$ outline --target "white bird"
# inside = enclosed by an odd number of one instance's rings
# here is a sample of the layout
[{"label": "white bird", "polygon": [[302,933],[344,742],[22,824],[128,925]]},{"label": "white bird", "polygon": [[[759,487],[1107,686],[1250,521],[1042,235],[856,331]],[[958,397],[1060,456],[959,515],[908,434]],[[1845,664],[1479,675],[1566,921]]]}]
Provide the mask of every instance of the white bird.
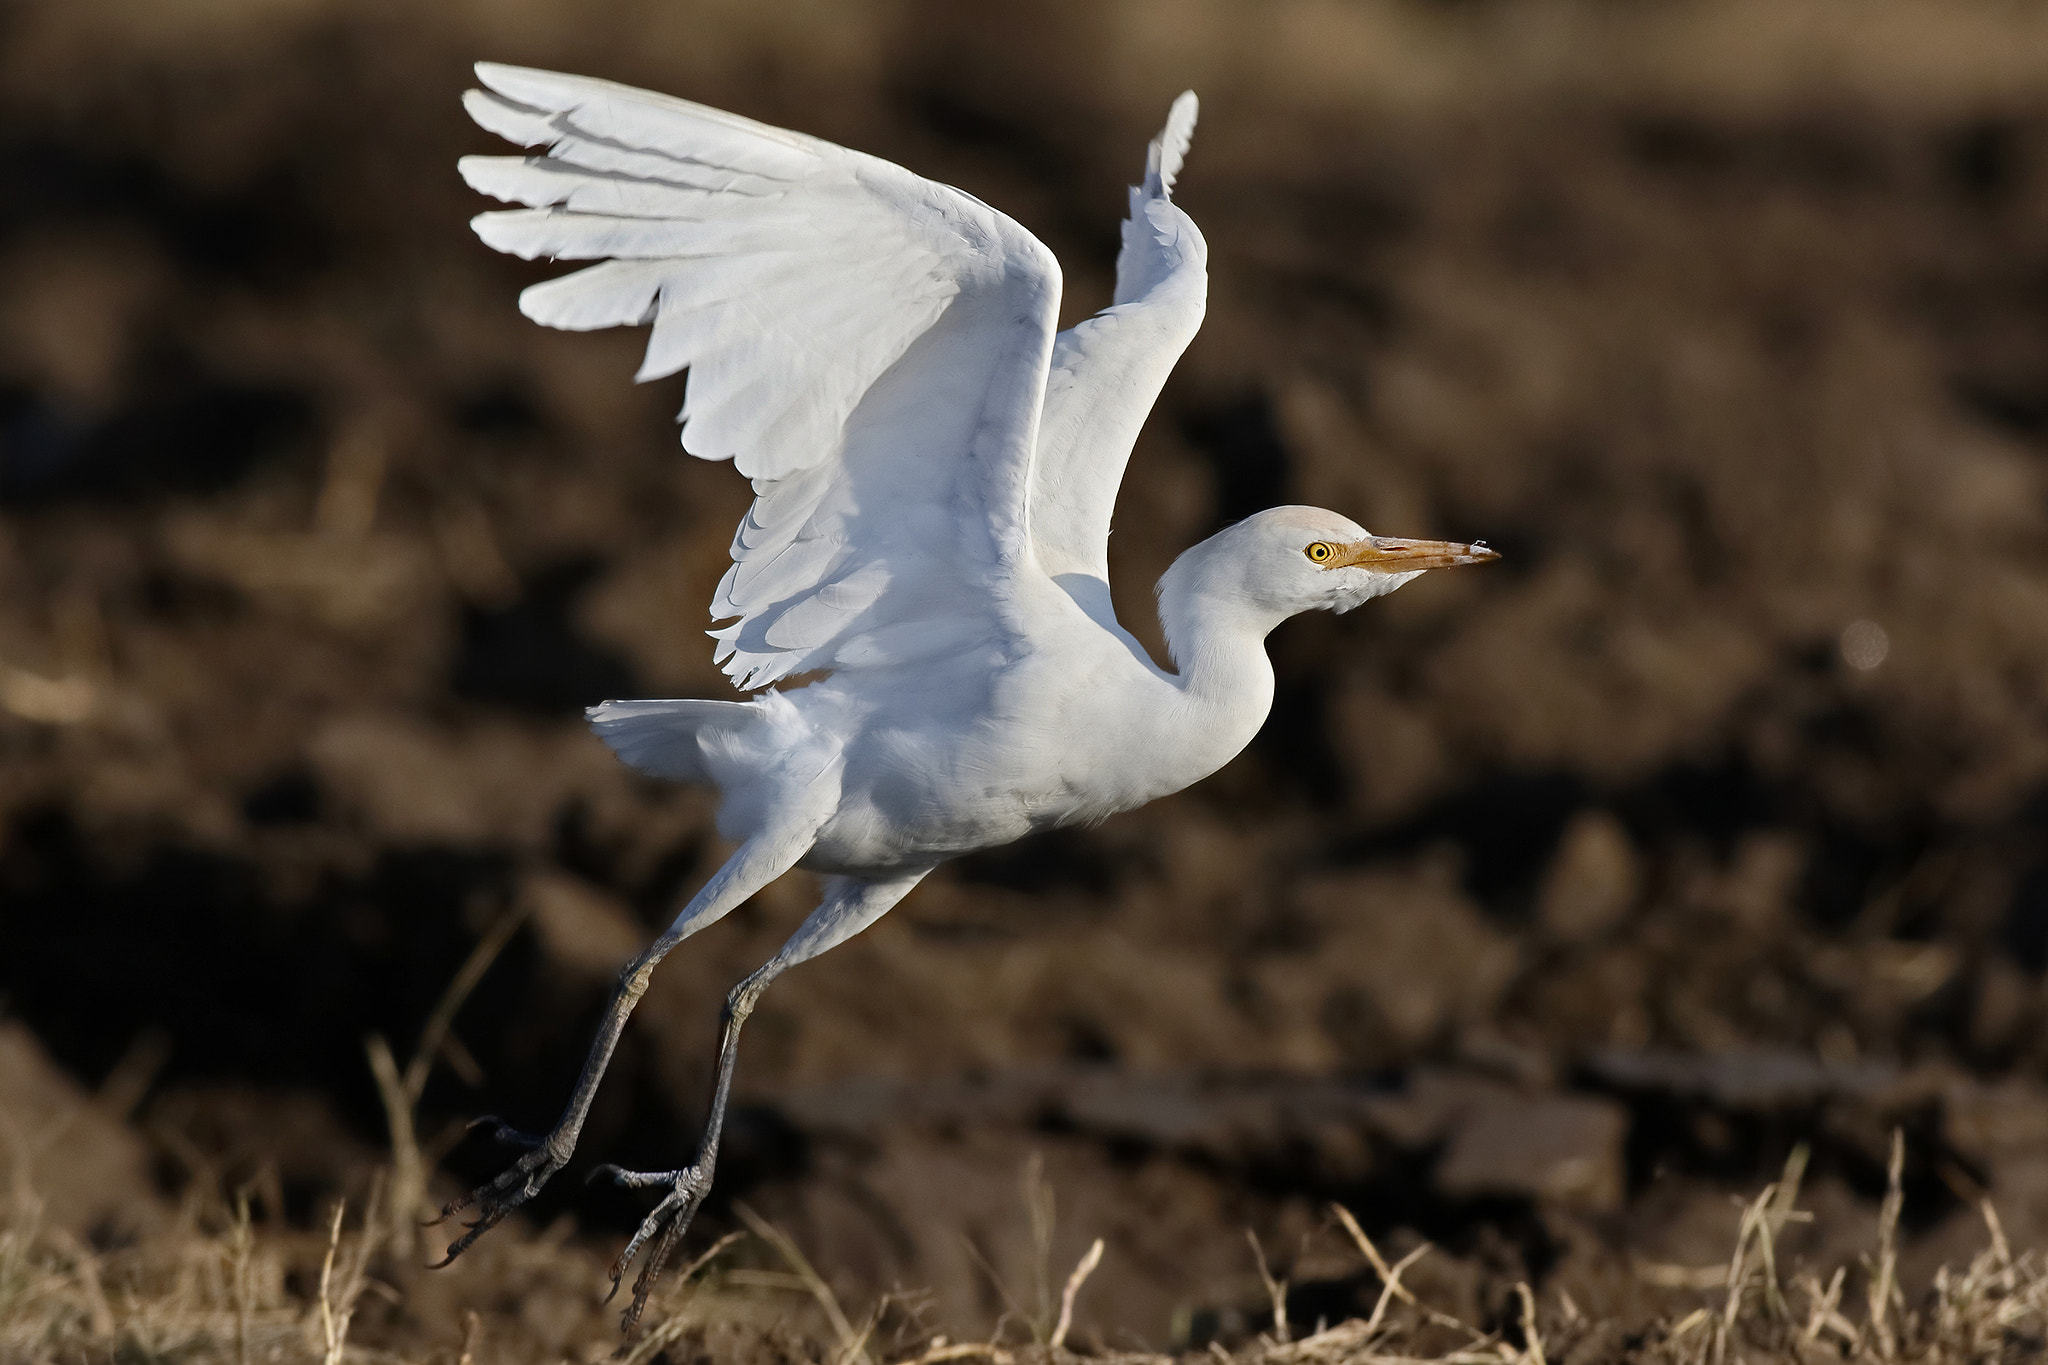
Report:
[{"label": "white bird", "polygon": [[613,1266],[613,1288],[642,1246],[656,1238],[624,1319],[628,1330],[711,1183],[741,1026],[772,979],[870,926],[942,861],[1044,829],[1097,821],[1193,784],[1238,755],[1265,721],[1275,690],[1263,640],[1282,620],[1312,609],[1346,611],[1431,569],[1496,558],[1479,544],[1377,538],[1341,514],[1297,505],[1257,513],[1184,552],[1157,585],[1174,670],[1162,669],[1112,615],[1105,549],[1115,495],[1141,424],[1205,313],[1206,243],[1170,195],[1197,117],[1193,93],[1178,97],[1129,200],[1111,307],[1059,333],[1060,268],[1046,247],[980,200],[873,157],[707,107],[594,79],[484,63],[464,103],[476,122],[537,154],[462,159],[470,186],[524,208],[480,214],[472,226],[491,247],[521,256],[602,262],[524,290],[519,306],[533,321],[567,330],[653,324],[639,380],[688,372],[682,441],[695,457],[733,460],[756,494],[711,607],[719,662],[742,691],[821,671],[823,679],[741,700],[610,701],[589,712],[596,731],[636,770],[719,789],[718,830],[738,847],[653,945],[625,968],[566,1111],[545,1137],[498,1134],[530,1148],[508,1171],[443,1212],[477,1206],[451,1260],[565,1166],[626,1019],[663,955],[795,866],[825,875],[823,900],[780,952],[728,996],[711,1113],[692,1164],[669,1172],[609,1171],[620,1185],[665,1191]]}]

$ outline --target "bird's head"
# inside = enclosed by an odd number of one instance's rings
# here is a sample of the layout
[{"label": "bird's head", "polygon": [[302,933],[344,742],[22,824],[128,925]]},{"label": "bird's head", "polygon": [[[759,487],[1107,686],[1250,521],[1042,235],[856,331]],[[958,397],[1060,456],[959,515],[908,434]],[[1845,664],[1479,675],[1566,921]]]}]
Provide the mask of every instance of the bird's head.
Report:
[{"label": "bird's head", "polygon": [[1306,506],[1284,506],[1257,513],[1217,534],[1202,546],[1207,591],[1238,597],[1246,606],[1279,620],[1309,610],[1347,611],[1368,600],[1389,593],[1426,570],[1487,562],[1500,556],[1484,545],[1374,536],[1358,524],[1334,512]]}]

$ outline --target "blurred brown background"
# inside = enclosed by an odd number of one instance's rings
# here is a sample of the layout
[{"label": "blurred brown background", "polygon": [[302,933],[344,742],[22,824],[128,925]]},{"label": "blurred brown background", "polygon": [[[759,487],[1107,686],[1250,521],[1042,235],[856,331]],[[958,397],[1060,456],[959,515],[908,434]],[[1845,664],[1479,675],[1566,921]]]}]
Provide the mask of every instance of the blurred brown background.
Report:
[{"label": "blurred brown background", "polygon": [[[1988,1190],[2017,1242],[2048,1240],[2048,502],[2048,12],[1994,1],[1411,0],[1042,4],[285,0],[31,0],[0,10],[0,980],[15,1044],[135,1113],[159,1171],[275,1172],[292,1218],[361,1177],[386,1144],[364,1036],[407,1046],[477,936],[511,910],[529,918],[463,1011],[421,1113],[446,1196],[502,1161],[451,1125],[486,1109],[541,1129],[564,1098],[613,969],[720,859],[705,796],[634,779],[581,727],[580,706],[610,696],[723,693],[702,628],[744,482],[677,449],[678,381],[633,388],[638,334],[553,335],[517,316],[517,289],[547,275],[478,245],[454,158],[496,148],[456,104],[478,57],[607,76],[826,136],[970,190],[1039,233],[1066,265],[1069,319],[1107,302],[1123,193],[1174,93],[1196,87],[1204,113],[1179,196],[1211,242],[1212,311],[1138,446],[1111,545],[1123,617],[1155,641],[1149,584],[1186,544],[1265,504],[1319,502],[1387,533],[1488,538],[1508,558],[1273,637],[1281,699],[1253,748],[1202,787],[1101,827],[1036,840],[945,869],[875,930],[777,985],[746,1040],[739,1116],[703,1240],[747,1202],[782,1224],[847,1294],[929,1287],[937,1320],[978,1331],[1101,1234],[1110,1250],[1081,1315],[1100,1340],[1190,1344],[1248,1329],[1265,1303],[1242,1236],[1249,1225],[1296,1282],[1299,1318],[1352,1311],[1369,1282],[1336,1253],[1323,1209],[1339,1198],[1397,1249],[1429,1236],[1480,1313],[1522,1275],[1602,1304],[1640,1292],[1630,1264],[1724,1258],[1744,1191],[1808,1142],[1822,1218],[1797,1234],[1811,1253],[1868,1242],[1888,1131],[1908,1132],[1908,1227],[1928,1264],[1979,1235],[1972,1203]],[[672,1165],[695,1139],[720,999],[804,914],[812,888],[794,876],[670,958],[634,1023],[584,1139],[582,1160]],[[564,1179],[535,1208],[609,1249],[639,1206]],[[1029,1168],[1058,1212],[1042,1256],[1018,1184]],[[114,1186],[88,1167],[65,1208],[88,1225]]]}]

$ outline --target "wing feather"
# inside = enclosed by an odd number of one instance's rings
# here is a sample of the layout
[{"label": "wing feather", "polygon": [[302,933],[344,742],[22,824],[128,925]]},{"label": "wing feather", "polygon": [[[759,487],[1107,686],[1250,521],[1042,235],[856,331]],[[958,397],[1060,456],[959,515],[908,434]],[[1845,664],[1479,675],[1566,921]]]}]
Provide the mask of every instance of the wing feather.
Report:
[{"label": "wing feather", "polygon": [[1181,170],[1190,145],[1198,113],[1198,103],[1193,91],[1185,91],[1172,102],[1166,125],[1148,149],[1146,177],[1140,189],[1148,200],[1169,197]]},{"label": "wing feather", "polygon": [[1173,367],[1199,328],[1206,306],[1206,245],[1194,223],[1169,197],[1191,139],[1198,107],[1192,91],[1175,99],[1164,130],[1150,145],[1144,179],[1130,190],[1112,307],[1058,335],[1051,361],[1031,496],[1032,535],[1041,565],[1083,599],[1083,605],[1110,625],[1106,544],[1116,495],[1139,431]]},{"label": "wing feather", "polygon": [[521,307],[528,317],[545,325],[568,330],[591,330],[621,325],[641,325],[652,321],[664,282],[664,268],[661,262],[614,260],[584,268],[572,274],[529,287],[521,295]]},{"label": "wing feather", "polygon": [[549,157],[472,156],[460,159],[458,166],[472,186],[499,199],[543,206],[558,206],[584,213],[651,218],[701,219],[717,212],[718,196],[737,192],[726,186],[679,183],[674,179],[656,179],[630,171],[571,165]]},{"label": "wing feather", "polygon": [[[621,259],[710,259],[757,252],[796,252],[812,224],[798,215],[688,218],[654,218],[542,207],[488,212],[472,221],[477,234],[491,247],[529,260],[544,256],[556,260]],[[489,193],[487,176],[474,186]]]},{"label": "wing feather", "polygon": [[841,151],[832,144],[688,101],[593,78],[492,63],[478,63],[476,73],[496,95],[560,121],[564,130],[638,149],[659,149],[673,159],[711,163],[787,181],[801,181],[822,161]]},{"label": "wing feather", "polygon": [[776,192],[787,181],[719,166],[651,149],[638,148],[577,134],[567,120],[505,99],[491,92],[471,90],[464,95],[464,107],[482,127],[522,146],[549,146],[552,158],[597,171],[611,171],[655,183],[694,186],[701,189],[756,195]]},{"label": "wing feather", "polygon": [[696,104],[587,78],[485,64],[464,105],[479,124],[539,155],[463,158],[461,172],[479,190],[523,207],[480,214],[473,226],[490,246],[524,257],[600,262],[525,290],[521,310],[544,325],[578,329],[652,322],[640,379],[690,371],[682,416],[685,447],[702,458],[731,458],[754,483],[755,503],[733,537],[733,564],[713,601],[719,661],[743,688],[815,668],[889,667],[979,642],[1014,651],[1026,637],[1014,603],[1017,575],[1038,572],[1030,540],[1032,467],[1060,286],[1057,263],[1027,231],[978,201],[874,158]]}]

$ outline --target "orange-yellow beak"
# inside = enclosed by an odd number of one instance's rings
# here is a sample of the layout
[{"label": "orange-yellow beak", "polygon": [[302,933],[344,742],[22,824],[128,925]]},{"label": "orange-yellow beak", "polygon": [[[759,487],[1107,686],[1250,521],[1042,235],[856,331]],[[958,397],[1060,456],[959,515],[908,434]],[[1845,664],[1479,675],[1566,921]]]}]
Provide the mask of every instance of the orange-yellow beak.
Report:
[{"label": "orange-yellow beak", "polygon": [[1324,567],[1361,567],[1384,573],[1402,573],[1488,562],[1500,558],[1499,553],[1481,543],[1465,544],[1449,542],[1381,537],[1372,537],[1362,541],[1336,546],[1336,553]]}]

